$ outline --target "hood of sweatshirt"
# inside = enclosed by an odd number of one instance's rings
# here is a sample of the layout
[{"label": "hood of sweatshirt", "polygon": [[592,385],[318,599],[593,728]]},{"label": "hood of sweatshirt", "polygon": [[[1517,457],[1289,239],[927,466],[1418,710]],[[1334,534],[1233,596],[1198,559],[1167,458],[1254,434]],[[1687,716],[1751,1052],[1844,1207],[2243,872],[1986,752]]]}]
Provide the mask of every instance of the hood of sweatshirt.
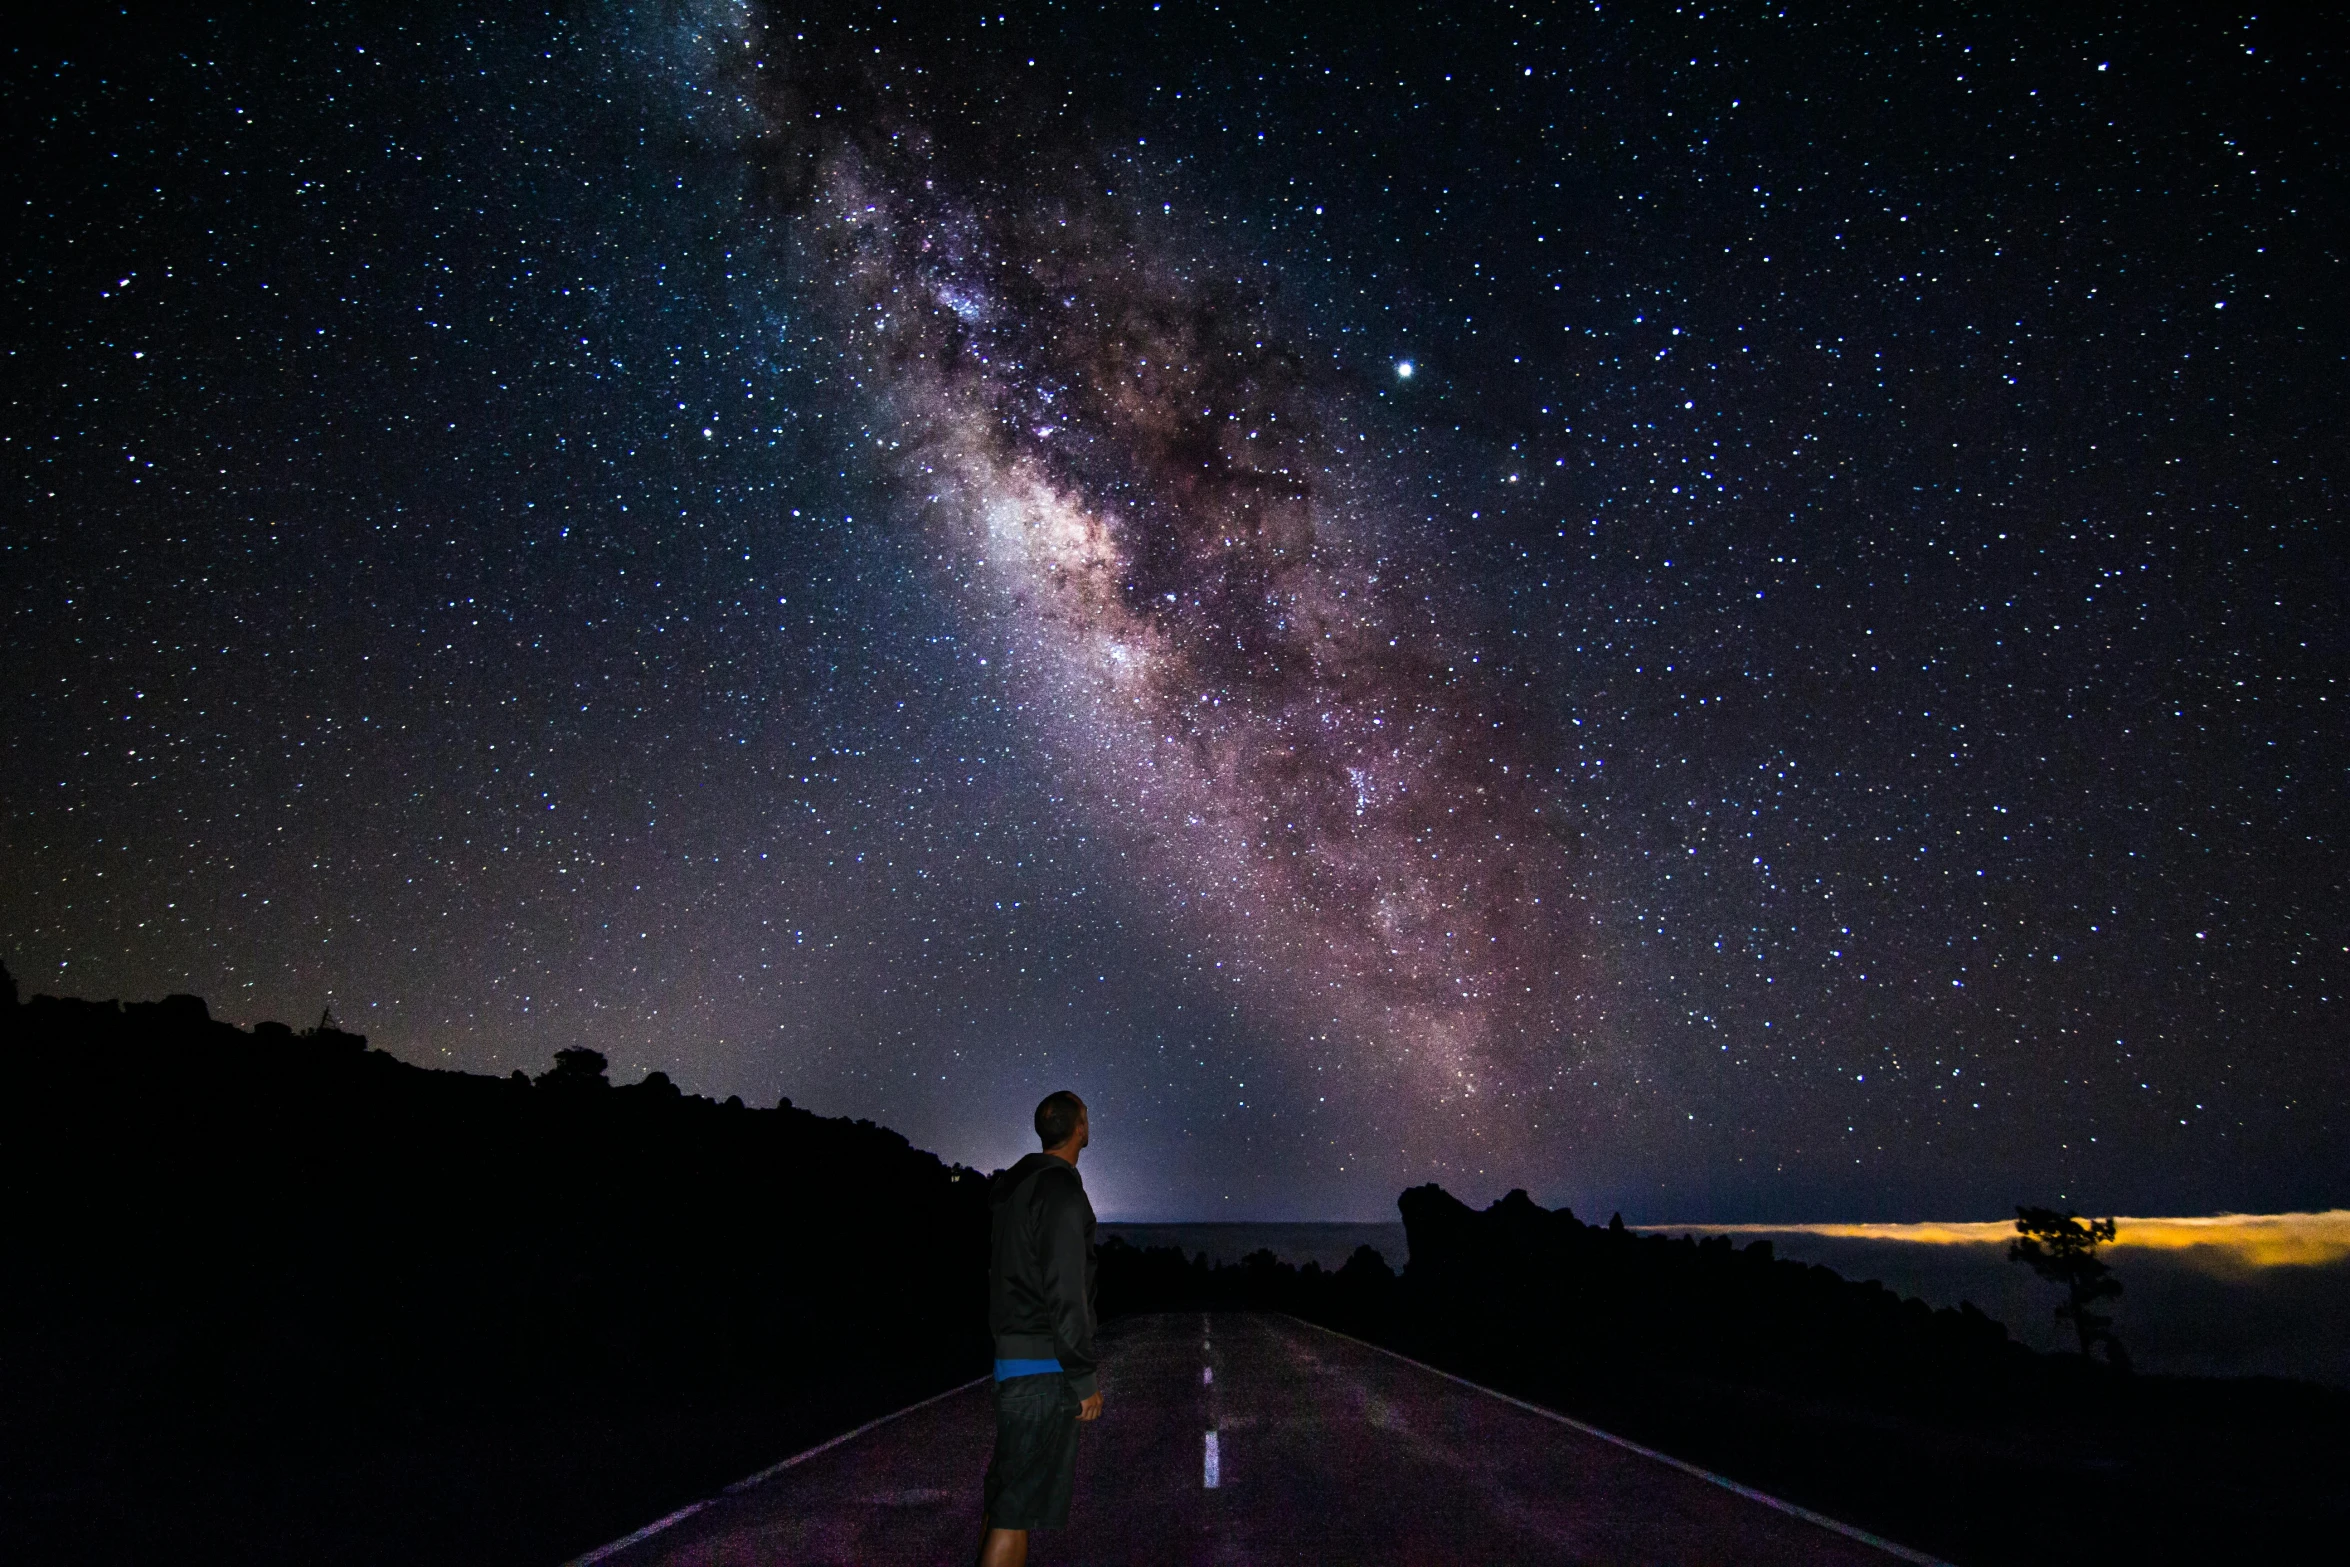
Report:
[{"label": "hood of sweatshirt", "polygon": [[999,1207],[1006,1203],[1020,1186],[1039,1169],[1049,1165],[1059,1165],[1075,1173],[1073,1166],[1049,1153],[1038,1151],[1027,1155],[1010,1168],[997,1174],[993,1179],[990,1190],[991,1207]]}]

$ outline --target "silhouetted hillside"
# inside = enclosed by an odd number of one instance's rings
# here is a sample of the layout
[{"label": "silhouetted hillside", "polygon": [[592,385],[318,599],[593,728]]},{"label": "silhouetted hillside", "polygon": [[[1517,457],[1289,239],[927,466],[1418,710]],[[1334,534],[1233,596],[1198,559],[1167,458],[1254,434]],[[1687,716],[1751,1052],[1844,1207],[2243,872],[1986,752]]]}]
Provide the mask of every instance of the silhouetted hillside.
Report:
[{"label": "silhouetted hillside", "polygon": [[1829,1269],[1777,1260],[1767,1240],[1738,1248],[1725,1236],[1698,1241],[1583,1224],[1567,1209],[1545,1210],[1517,1190],[1480,1213],[1431,1184],[1404,1192],[1399,1201],[1411,1247],[1400,1339],[1407,1345],[1489,1372],[1576,1368],[1571,1346],[1605,1344],[1613,1357],[1673,1365],[1684,1375],[1840,1397],[1907,1413],[1923,1407],[1970,1407],[2046,1377],[2044,1359],[2013,1343],[2004,1326],[1970,1306],[1936,1311],[1870,1283],[1847,1281]]},{"label": "silhouetted hillside", "polygon": [[1104,1309],[1286,1309],[1964,1564],[2124,1563],[2291,1559],[2304,1540],[2340,1538],[2350,1519],[2350,1498],[2335,1479],[2350,1459],[2350,1395],[2295,1382],[2118,1376],[2071,1356],[2042,1356],[2012,1342],[2001,1325],[1971,1308],[1938,1311],[1823,1268],[1774,1258],[1770,1245],[1645,1235],[1620,1225],[1592,1226],[1514,1192],[1481,1213],[1430,1185],[1400,1197],[1410,1256],[1400,1276],[1367,1247],[1338,1271],[1293,1267],[1263,1252],[1221,1268],[1170,1249],[1102,1248]]},{"label": "silhouetted hillside", "polygon": [[130,1006],[5,996],[0,1018],[0,1195],[10,1219],[9,1281],[0,1314],[0,1559],[29,1562],[551,1562],[617,1535],[819,1437],[985,1369],[983,1186],[873,1124],[683,1096],[661,1076],[614,1088],[592,1052],[571,1052],[537,1081],[418,1069],[337,1030],[218,1024],[194,996]]},{"label": "silhouetted hillside", "polygon": [[[191,996],[128,1006],[37,998],[21,1006],[0,969],[0,1185],[13,1243],[0,1309],[0,1560],[44,1563],[549,1563],[618,1535],[813,1441],[984,1370],[985,1185],[873,1125],[684,1097],[662,1076],[615,1088],[592,1051],[563,1051],[543,1076],[499,1079],[406,1066],[336,1028],[229,1027]],[[2280,1560],[2349,1526],[2350,1396],[2292,1383],[2119,1377],[2070,1357],[2031,1354],[1978,1312],[1942,1311],[1749,1247],[1591,1226],[1514,1194],[1479,1213],[1429,1185],[1400,1198],[1411,1254],[1401,1275],[1367,1246],[1337,1270],[1291,1267],[1263,1251],[1230,1266],[1107,1242],[1100,1277],[1103,1314],[1175,1309],[1287,1309],[1964,1563]]]}]

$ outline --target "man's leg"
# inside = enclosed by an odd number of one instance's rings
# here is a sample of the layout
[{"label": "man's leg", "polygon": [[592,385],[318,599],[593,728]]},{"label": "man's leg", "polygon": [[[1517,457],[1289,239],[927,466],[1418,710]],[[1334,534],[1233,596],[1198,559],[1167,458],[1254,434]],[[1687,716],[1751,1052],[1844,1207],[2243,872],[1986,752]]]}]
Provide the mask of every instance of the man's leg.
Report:
[{"label": "man's leg", "polygon": [[1028,1531],[1019,1529],[1007,1529],[988,1527],[984,1534],[978,1567],[1024,1567],[1027,1555]]},{"label": "man's leg", "polygon": [[[1079,1404],[1062,1375],[1048,1373],[1009,1379],[996,1385],[997,1438],[984,1488],[980,1567],[1025,1567],[1030,1527],[1062,1527],[1070,1510]],[[1017,1527],[999,1524],[1001,1518],[1017,1519]]]}]

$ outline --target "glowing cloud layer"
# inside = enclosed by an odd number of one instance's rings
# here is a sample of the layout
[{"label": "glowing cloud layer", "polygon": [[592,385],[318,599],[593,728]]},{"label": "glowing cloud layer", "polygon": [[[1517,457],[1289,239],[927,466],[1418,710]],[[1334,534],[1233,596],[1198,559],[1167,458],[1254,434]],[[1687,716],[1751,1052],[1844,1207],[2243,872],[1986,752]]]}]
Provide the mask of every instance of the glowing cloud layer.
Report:
[{"label": "glowing cloud layer", "polygon": [[[2181,1253],[2184,1260],[2226,1268],[2329,1265],[2350,1259],[2350,1210],[2259,1215],[2229,1214],[2194,1217],[2119,1217],[2113,1247]],[[1658,1231],[1750,1236],[1805,1235],[1938,1246],[1960,1245],[2005,1246],[2017,1234],[2011,1221],[1895,1224],[1669,1225],[1647,1227]]]}]

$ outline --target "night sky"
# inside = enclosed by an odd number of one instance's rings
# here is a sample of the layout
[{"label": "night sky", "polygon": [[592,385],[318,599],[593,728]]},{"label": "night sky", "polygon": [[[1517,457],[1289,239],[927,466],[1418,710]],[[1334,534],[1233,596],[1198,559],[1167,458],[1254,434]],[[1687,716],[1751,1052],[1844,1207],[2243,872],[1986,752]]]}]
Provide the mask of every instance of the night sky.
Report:
[{"label": "night sky", "polygon": [[2019,1200],[2154,1214],[2350,1203],[2345,564],[2344,54],[2333,36],[2213,8],[1285,7],[1122,2],[1099,10],[892,6],[267,7],[205,22],[170,6],[24,37],[6,53],[5,511],[0,537],[0,951],[27,990],[133,999],[191,990],[231,1020],[336,1018],[408,1060],[505,1074],[576,1043],[695,1091],[874,1118],[952,1159],[1009,1163],[1042,1092],[1074,1086],[1095,1108],[1087,1178],[1105,1217],[1379,1219],[1414,1181],[1654,1220],[1995,1218]]}]

